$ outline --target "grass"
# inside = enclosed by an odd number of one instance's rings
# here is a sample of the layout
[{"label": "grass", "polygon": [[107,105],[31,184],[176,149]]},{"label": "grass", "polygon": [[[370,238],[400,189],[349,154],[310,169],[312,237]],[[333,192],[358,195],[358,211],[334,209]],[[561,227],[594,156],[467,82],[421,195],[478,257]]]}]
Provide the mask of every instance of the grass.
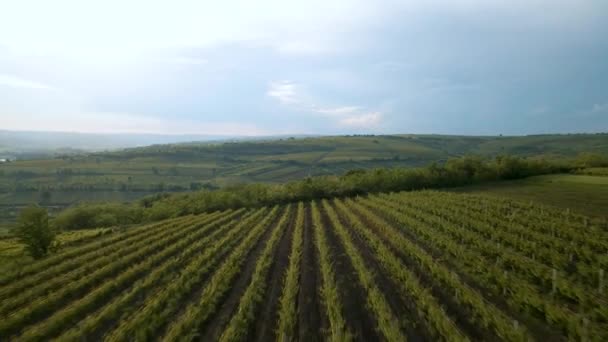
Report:
[{"label": "grass", "polygon": [[582,214],[602,218],[608,218],[608,177],[581,175],[567,175],[554,175],[538,176],[520,180],[508,181],[456,188],[454,191],[486,194],[496,196],[535,202],[560,208],[573,210]]}]

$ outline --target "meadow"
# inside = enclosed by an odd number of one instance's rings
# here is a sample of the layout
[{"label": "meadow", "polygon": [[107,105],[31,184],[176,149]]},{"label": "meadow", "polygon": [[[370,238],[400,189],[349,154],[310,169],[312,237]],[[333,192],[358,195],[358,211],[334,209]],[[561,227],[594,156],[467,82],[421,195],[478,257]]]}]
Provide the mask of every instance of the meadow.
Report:
[{"label": "meadow", "polygon": [[482,195],[434,191],[420,191],[303,202],[250,209],[236,209],[181,217],[93,236],[71,244],[45,259],[30,262],[0,276],[0,334],[3,340],[34,341],[55,339],[59,341],[104,340],[110,341],[189,340],[256,341],[373,340],[521,341],[530,340],[605,340],[608,336],[608,317],[604,272],[608,266],[608,226],[578,213],[522,201]]}]

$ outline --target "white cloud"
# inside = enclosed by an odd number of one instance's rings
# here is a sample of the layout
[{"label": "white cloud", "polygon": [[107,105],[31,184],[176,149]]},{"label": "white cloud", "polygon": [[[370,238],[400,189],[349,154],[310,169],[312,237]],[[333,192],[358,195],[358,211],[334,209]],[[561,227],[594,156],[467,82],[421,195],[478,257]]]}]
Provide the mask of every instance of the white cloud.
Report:
[{"label": "white cloud", "polygon": [[323,108],[319,108],[315,110],[318,113],[336,116],[351,115],[356,113],[360,111],[361,109],[360,107],[356,106],[341,106],[343,107]]},{"label": "white cloud", "polygon": [[291,81],[276,81],[270,83],[267,95],[276,99],[282,104],[298,111],[314,113],[318,115],[322,115],[334,121],[337,126],[345,126],[355,128],[365,128],[377,126],[382,121],[382,113],[375,111],[369,112],[359,106],[348,105],[344,106],[319,106],[314,104],[309,100],[311,96],[302,92],[299,85]]},{"label": "white cloud", "polygon": [[347,126],[355,128],[367,128],[377,126],[381,121],[383,115],[379,112],[371,112],[369,113],[364,113],[352,115],[347,116],[341,119],[340,119],[339,123],[344,126]]},{"label": "white cloud", "polygon": [[6,86],[14,88],[23,88],[38,89],[55,90],[56,88],[46,84],[30,80],[29,80],[14,76],[0,74],[0,85]]},{"label": "white cloud", "polygon": [[297,85],[295,83],[288,81],[279,81],[275,82],[271,82],[268,89],[267,94],[269,96],[277,99],[283,104],[295,104],[299,102],[298,95],[296,89]]}]

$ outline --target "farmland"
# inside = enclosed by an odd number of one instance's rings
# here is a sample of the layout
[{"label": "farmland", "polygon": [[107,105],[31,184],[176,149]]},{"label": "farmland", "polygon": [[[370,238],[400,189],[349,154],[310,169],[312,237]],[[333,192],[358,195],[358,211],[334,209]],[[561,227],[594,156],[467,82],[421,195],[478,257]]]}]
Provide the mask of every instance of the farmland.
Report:
[{"label": "farmland", "polygon": [[443,163],[449,158],[472,154],[489,157],[501,154],[533,158],[555,159],[574,158],[579,152],[607,153],[608,134],[578,134],[574,135],[553,135],[494,137],[423,135],[336,136],[215,143],[190,143],[148,146],[117,151],[75,154],[60,154],[49,157],[0,163],[0,224],[12,224],[20,209],[32,203],[38,203],[55,213],[66,207],[82,202],[132,201],[159,192],[178,192],[194,190],[222,188],[235,184],[260,182],[278,184],[317,175],[340,175],[354,169],[361,169],[426,166],[434,162]]},{"label": "farmland", "polygon": [[608,268],[608,226],[576,213],[497,197],[432,191],[423,191],[294,203],[261,208],[239,209],[182,217],[77,239],[57,253],[38,261],[32,261],[0,276],[0,339],[31,341],[56,339],[61,341],[104,340],[207,340],[309,341],[388,340],[511,341],[534,340],[606,340],[608,336],[608,310],[604,271]]},{"label": "farmland", "polygon": [[474,193],[534,202],[561,208],[565,210],[573,210],[580,213],[598,218],[602,220],[608,213],[608,178],[596,174],[592,175],[576,175],[560,174],[558,175],[546,175],[531,177],[524,179],[489,183],[456,188],[455,191]]}]

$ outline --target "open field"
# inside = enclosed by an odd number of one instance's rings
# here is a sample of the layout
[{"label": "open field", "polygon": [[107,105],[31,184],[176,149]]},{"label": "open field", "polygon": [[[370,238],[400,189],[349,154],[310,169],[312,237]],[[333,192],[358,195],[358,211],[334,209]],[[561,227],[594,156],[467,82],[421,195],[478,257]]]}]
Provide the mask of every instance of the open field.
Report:
[{"label": "open field", "polygon": [[549,205],[568,210],[572,210],[602,219],[608,217],[608,177],[580,175],[547,175],[532,177],[525,179],[469,186],[455,189],[453,191],[458,191],[476,193],[516,199],[524,201],[532,201]]},{"label": "open field", "polygon": [[608,266],[608,227],[604,224],[593,225],[588,217],[518,201],[475,195],[428,191],[311,202],[256,209],[240,209],[179,218],[113,232],[69,246],[43,260],[24,264],[18,272],[4,272],[0,278],[0,335],[3,340],[50,340],[72,341],[93,340],[217,340],[297,341],[334,340],[448,340],[453,341],[591,340],[608,339],[608,315],[604,271]]}]

